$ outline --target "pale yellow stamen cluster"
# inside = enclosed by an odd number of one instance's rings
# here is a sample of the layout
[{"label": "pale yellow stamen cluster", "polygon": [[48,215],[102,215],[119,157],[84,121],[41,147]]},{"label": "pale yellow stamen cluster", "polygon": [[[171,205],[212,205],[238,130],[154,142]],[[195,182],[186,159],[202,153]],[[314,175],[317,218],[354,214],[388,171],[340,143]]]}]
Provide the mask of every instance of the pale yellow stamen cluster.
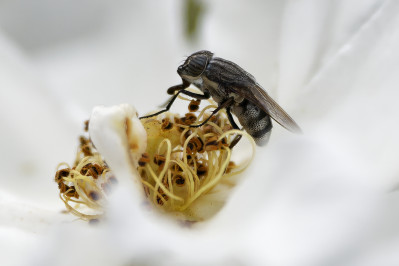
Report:
[{"label": "pale yellow stamen cluster", "polygon": [[232,129],[225,112],[221,111],[206,124],[201,127],[190,127],[190,125],[197,124],[206,119],[208,115],[206,111],[211,108],[217,108],[214,104],[209,105],[201,110],[197,117],[194,113],[197,108],[192,108],[193,104],[197,105],[200,103],[191,101],[189,108],[190,112],[181,117],[168,113],[152,118],[146,119],[142,122],[147,132],[148,140],[147,151],[139,162],[139,170],[147,197],[156,206],[168,212],[181,213],[188,220],[198,218],[191,214],[190,206],[203,195],[210,193],[220,183],[228,183],[231,177],[240,173],[248,166],[249,162],[236,165],[231,161],[232,150],[229,146],[238,135],[244,135],[253,143],[252,138],[242,131]]},{"label": "pale yellow stamen cluster", "polygon": [[80,146],[73,166],[72,167],[65,163],[60,163],[54,179],[58,184],[61,199],[64,203],[68,211],[80,218],[87,220],[98,219],[103,215],[103,208],[106,201],[107,194],[111,191],[113,185],[117,182],[99,153],[97,153],[88,139],[82,136],[80,139]]},{"label": "pale yellow stamen cluster", "polygon": [[[165,113],[158,116],[140,120],[147,134],[147,146],[146,151],[138,161],[138,169],[145,194],[150,202],[157,208],[169,213],[180,216],[185,220],[194,221],[202,220],[211,217],[215,212],[215,208],[204,215],[199,215],[198,208],[207,209],[212,202],[201,203],[201,201],[206,195],[215,194],[220,186],[232,188],[235,184],[232,178],[244,171],[252,159],[255,147],[253,139],[243,131],[232,129],[225,112],[221,111],[201,127],[189,127],[191,125],[200,123],[210,116],[209,109],[217,107],[214,102],[200,110],[200,102],[179,97],[190,102],[188,106],[189,112],[181,117],[171,113]],[[88,138],[81,136],[79,149],[74,165],[71,167],[64,162],[59,165],[55,178],[60,190],[60,196],[68,211],[82,219],[88,220],[100,218],[103,214],[107,196],[117,181],[104,161],[101,155],[97,152]],[[233,150],[230,145],[236,140],[237,136],[245,136],[253,146],[252,156],[246,162],[234,163],[231,158]],[[196,205],[196,211],[192,205]]]}]

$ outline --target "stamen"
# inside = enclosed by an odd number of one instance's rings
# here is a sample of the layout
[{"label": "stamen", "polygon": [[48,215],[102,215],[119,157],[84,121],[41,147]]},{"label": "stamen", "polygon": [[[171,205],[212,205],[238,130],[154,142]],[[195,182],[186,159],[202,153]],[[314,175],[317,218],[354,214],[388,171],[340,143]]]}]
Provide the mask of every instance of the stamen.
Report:
[{"label": "stamen", "polygon": [[[200,111],[198,117],[192,113],[186,113],[182,118],[167,112],[159,117],[169,117],[173,116],[174,126],[179,129],[179,142],[176,142],[176,132],[165,131],[165,127],[169,122],[166,118],[154,118],[141,120],[148,132],[159,132],[160,141],[152,138],[151,142],[160,142],[158,147],[149,144],[146,153],[154,159],[152,164],[139,165],[139,170],[145,189],[146,196],[159,208],[168,212],[185,212],[191,205],[203,195],[211,191],[225,177],[234,175],[246,168],[248,164],[236,164],[230,160],[232,151],[229,147],[233,139],[232,135],[243,135],[253,142],[252,138],[245,132],[237,130],[230,134],[232,128],[225,112],[221,111],[202,127],[189,129],[188,125],[202,122],[210,115],[204,111],[217,106],[211,104]],[[198,105],[199,101],[191,100],[188,109],[193,112],[199,110],[192,107]],[[158,124],[153,122],[156,119],[163,122]]]},{"label": "stamen", "polygon": [[187,113],[186,112],[185,117],[181,118],[181,122],[182,120],[185,125],[190,125],[194,123],[197,119],[196,115],[192,113]]},{"label": "stamen", "polygon": [[138,161],[139,166],[143,167],[144,166],[151,161],[150,160],[148,153],[144,153],[143,155],[142,153],[142,157],[139,159],[139,163]]},{"label": "stamen", "polygon": [[171,123],[169,118],[166,118],[162,120],[162,123],[161,128],[164,130],[169,130],[173,127],[173,123]]},{"label": "stamen", "polygon": [[88,132],[89,126],[89,120],[85,120],[87,121],[84,121],[84,131],[87,132]]},{"label": "stamen", "polygon": [[188,107],[189,112],[194,112],[198,111],[199,107],[201,101],[199,100],[191,100],[188,106]]}]

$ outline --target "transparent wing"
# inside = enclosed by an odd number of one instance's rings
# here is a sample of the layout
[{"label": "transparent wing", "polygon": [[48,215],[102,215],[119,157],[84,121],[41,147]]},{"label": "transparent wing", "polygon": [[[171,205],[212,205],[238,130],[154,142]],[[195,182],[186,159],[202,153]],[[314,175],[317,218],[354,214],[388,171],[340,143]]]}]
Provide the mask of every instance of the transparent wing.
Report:
[{"label": "transparent wing", "polygon": [[246,82],[245,87],[236,88],[238,87],[230,88],[235,92],[249,100],[260,108],[268,114],[272,118],[278,123],[289,131],[297,133],[301,133],[302,131],[301,129],[293,119],[272,99],[260,85],[255,82]]}]

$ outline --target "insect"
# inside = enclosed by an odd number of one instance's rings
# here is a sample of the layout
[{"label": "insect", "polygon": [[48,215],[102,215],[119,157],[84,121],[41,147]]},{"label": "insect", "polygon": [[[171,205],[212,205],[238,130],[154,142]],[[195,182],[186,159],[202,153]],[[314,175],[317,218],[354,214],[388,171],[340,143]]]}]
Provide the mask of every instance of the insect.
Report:
[{"label": "insect", "polygon": [[[178,95],[182,93],[199,100],[213,98],[219,105],[206,120],[199,124],[195,125],[190,125],[190,127],[199,127],[205,124],[214,115],[220,110],[224,108],[231,124],[235,129],[239,129],[232,115],[233,113],[237,118],[242,126],[254,139],[257,145],[261,146],[267,143],[271,133],[272,125],[271,118],[288,130],[297,133],[301,132],[300,128],[297,124],[266,92],[256,81],[254,77],[236,64],[230,61],[216,57],[209,51],[203,50],[192,54],[187,58],[183,64],[178,67],[177,72],[182,79],[182,84],[170,87],[167,91],[168,94],[174,95],[166,105],[165,109],[150,115],[141,117],[140,119],[155,116],[169,110]],[[203,94],[196,93],[186,90],[192,84],[197,87]],[[232,147],[239,141],[239,137],[232,143]]]}]

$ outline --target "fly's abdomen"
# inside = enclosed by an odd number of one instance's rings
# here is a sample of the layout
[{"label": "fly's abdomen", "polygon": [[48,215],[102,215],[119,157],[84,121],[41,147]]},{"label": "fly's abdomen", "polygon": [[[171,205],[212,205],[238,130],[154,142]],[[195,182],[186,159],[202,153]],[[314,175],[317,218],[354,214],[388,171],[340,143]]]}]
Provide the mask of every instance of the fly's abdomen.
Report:
[{"label": "fly's abdomen", "polygon": [[268,143],[272,127],[272,122],[269,115],[255,105],[248,101],[249,100],[245,100],[240,103],[232,107],[232,112],[236,115],[240,122],[240,123],[244,128],[254,139],[257,145],[262,146]]}]

